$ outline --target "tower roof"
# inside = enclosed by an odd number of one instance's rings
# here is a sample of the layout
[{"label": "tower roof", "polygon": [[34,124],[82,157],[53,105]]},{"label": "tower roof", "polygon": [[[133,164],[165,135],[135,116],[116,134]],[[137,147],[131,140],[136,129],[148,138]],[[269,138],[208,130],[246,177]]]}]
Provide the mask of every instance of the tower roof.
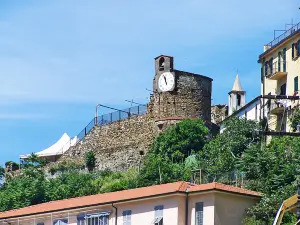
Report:
[{"label": "tower roof", "polygon": [[242,92],[243,91],[242,88],[239,77],[239,76],[237,73],[236,77],[232,90],[233,91],[237,91]]}]

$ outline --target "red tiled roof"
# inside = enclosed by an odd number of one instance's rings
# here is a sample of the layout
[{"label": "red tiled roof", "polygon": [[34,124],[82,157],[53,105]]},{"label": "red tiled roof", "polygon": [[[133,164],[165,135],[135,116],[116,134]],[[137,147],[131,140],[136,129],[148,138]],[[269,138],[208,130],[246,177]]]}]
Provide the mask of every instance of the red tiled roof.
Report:
[{"label": "red tiled roof", "polygon": [[207,184],[195,185],[190,186],[190,184],[186,182],[181,181],[179,182],[171,183],[140,188],[133,189],[101,194],[94,195],[68,199],[49,202],[14,210],[12,210],[0,213],[0,219],[19,217],[34,214],[38,214],[57,211],[86,207],[96,205],[100,205],[132,200],[134,199],[145,198],[160,195],[164,195],[174,193],[205,191],[216,190],[226,191],[239,194],[243,194],[250,195],[258,197],[262,196],[261,194],[256,192],[247,190],[218,183],[211,183]]},{"label": "red tiled roof", "polygon": [[264,194],[257,192],[253,191],[237,187],[223,184],[215,182],[211,183],[205,184],[191,186],[189,189],[189,192],[195,192],[202,191],[215,190],[224,191],[239,194],[249,195],[253,196],[260,197]]}]

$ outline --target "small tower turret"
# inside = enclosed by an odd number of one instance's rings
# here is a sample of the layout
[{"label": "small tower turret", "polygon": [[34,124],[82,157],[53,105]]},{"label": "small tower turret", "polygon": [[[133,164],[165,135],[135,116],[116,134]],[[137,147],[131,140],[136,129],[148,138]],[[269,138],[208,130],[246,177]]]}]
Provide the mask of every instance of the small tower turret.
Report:
[{"label": "small tower turret", "polygon": [[232,90],[228,93],[229,97],[228,114],[229,116],[235,111],[239,109],[245,105],[246,99],[246,92],[242,90],[242,87],[240,81],[239,76],[237,73],[236,77]]}]

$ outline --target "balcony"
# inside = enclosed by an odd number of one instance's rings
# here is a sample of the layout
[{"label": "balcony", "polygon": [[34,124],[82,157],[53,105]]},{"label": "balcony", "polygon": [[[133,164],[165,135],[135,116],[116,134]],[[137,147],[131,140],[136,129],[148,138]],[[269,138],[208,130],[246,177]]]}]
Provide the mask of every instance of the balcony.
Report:
[{"label": "balcony", "polygon": [[268,65],[266,72],[265,70],[266,76],[267,78],[271,80],[280,80],[284,78],[286,78],[287,74],[287,63],[285,61],[281,61],[280,63],[277,61],[272,64],[272,68]]},{"label": "balcony", "polygon": [[269,110],[270,114],[275,115],[282,115],[285,111],[289,110],[292,105],[291,100],[285,99],[279,99],[281,100],[276,100],[268,103],[269,105]]},{"label": "balcony", "polygon": [[293,26],[289,29],[284,32],[284,33],[277,37],[272,41],[269,43],[265,45],[265,52],[259,56],[261,57],[266,53],[272,49],[273,48],[284,42],[284,41],[288,39],[292,36],[300,31],[300,23],[297,24]]}]

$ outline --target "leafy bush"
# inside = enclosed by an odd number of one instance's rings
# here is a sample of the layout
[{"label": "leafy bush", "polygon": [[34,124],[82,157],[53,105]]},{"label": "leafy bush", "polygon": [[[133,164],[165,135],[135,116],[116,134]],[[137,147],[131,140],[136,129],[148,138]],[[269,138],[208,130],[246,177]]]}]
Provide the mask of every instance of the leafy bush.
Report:
[{"label": "leafy bush", "polygon": [[297,125],[300,124],[300,109],[296,109],[293,113],[293,116],[290,118],[291,126],[293,130],[294,133],[297,129]]},{"label": "leafy bush", "polygon": [[84,156],[84,158],[86,166],[88,169],[90,171],[94,169],[96,164],[96,158],[94,152],[90,151],[88,152],[86,152]]}]

